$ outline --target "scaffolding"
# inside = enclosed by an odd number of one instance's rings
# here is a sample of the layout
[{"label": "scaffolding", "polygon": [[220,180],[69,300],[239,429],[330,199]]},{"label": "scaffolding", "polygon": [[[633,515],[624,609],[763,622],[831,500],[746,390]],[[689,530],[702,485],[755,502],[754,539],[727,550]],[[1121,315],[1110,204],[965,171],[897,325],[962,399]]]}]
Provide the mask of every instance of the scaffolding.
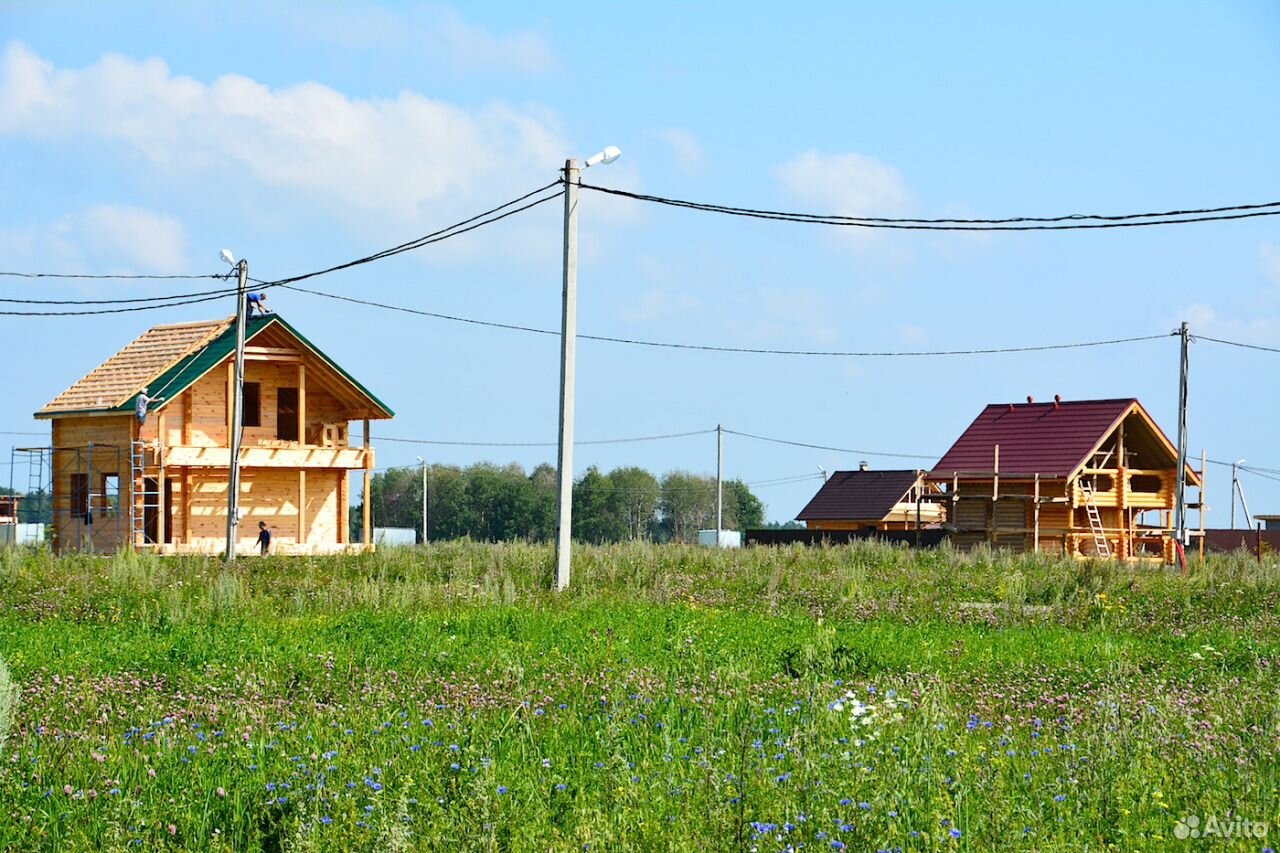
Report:
[{"label": "scaffolding", "polygon": [[[16,524],[40,523],[45,520],[51,494],[50,467],[51,447],[12,447],[9,474],[9,492],[24,498],[18,504],[15,516]],[[17,491],[23,482],[17,475],[18,469],[24,467],[26,471],[26,492]]]},{"label": "scaffolding", "polygon": [[120,473],[124,459],[123,447],[89,444],[84,446],[51,448],[51,516],[55,533],[54,547],[61,552],[112,553],[129,542],[125,538],[127,517],[121,512],[122,493]]}]

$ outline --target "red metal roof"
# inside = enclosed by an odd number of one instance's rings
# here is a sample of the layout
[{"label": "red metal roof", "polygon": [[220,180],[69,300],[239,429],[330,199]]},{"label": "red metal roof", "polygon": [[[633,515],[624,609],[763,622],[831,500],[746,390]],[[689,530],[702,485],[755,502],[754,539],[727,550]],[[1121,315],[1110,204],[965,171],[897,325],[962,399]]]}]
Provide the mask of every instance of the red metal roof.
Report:
[{"label": "red metal roof", "polygon": [[1002,474],[1039,474],[1044,477],[1068,477],[1134,406],[1141,408],[1137,399],[1119,399],[988,405],[933,468],[929,477],[948,480],[955,472],[991,472],[995,466],[994,447],[999,445],[999,469]]},{"label": "red metal roof", "polygon": [[916,470],[854,470],[834,472],[816,495],[795,518],[801,520],[882,520],[917,482]]}]

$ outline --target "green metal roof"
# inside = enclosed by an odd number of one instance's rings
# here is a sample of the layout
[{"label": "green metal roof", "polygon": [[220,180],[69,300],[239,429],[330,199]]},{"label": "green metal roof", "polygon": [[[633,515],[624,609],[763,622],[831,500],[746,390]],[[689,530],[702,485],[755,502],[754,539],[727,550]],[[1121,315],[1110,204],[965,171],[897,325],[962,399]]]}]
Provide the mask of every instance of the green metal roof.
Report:
[{"label": "green metal roof", "polygon": [[[189,388],[202,377],[230,356],[234,355],[236,342],[235,325],[231,324],[222,334],[197,351],[186,357],[146,384],[152,396],[166,398],[160,408]],[[246,318],[245,338],[247,342],[273,325],[278,325],[344,378],[389,418],[394,416],[394,412],[345,370],[276,313]],[[135,394],[119,405],[105,410],[112,412],[133,412],[139,395]]]}]

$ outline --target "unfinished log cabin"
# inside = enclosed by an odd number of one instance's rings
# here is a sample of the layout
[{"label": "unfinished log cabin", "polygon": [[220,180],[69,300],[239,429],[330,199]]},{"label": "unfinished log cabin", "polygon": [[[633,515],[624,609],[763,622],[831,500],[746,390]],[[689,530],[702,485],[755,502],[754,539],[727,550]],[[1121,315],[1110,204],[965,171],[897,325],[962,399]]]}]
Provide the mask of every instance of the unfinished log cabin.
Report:
[{"label": "unfinished log cabin", "polygon": [[924,481],[924,472],[915,470],[871,470],[865,466],[855,470],[837,471],[832,474],[802,511],[795,516],[797,520],[804,521],[808,529],[827,530],[912,530],[939,524],[943,517],[943,507],[934,500],[941,492],[936,484]]},{"label": "unfinished log cabin", "polygon": [[[1178,474],[1176,448],[1136,399],[1060,401],[988,405],[930,472],[927,479],[946,490],[950,539],[963,550],[982,543],[1004,549],[1129,560],[1144,559],[1174,561],[1173,518]],[[1183,474],[1187,486],[1202,487],[1202,476],[1187,466]]]},{"label": "unfinished log cabin", "polygon": [[[166,553],[219,553],[226,547],[235,341],[234,317],[215,321],[155,326],[100,365],[34,415],[52,421],[52,539],[56,550],[110,553],[123,549],[143,549]],[[242,425],[239,552],[252,552],[260,520],[271,529],[276,554],[331,553],[372,548],[370,519],[366,508],[359,541],[348,541],[351,472],[361,472],[366,494],[375,458],[369,435],[369,421],[392,418],[393,411],[276,313],[247,319]],[[351,422],[362,421],[361,444],[352,446]],[[139,394],[153,398],[139,419]]]}]

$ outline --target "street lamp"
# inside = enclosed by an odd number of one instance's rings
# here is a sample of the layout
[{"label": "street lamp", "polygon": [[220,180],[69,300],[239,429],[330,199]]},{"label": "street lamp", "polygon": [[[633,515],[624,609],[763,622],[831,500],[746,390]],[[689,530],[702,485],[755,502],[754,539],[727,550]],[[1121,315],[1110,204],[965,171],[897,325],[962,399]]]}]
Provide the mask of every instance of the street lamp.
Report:
[{"label": "street lamp", "polygon": [[616,146],[609,146],[583,162],[573,159],[566,160],[564,171],[565,186],[561,369],[557,477],[558,497],[556,551],[556,589],[562,591],[568,587],[570,578],[573,468],[573,445],[576,345],[577,233],[577,213],[578,191],[581,171],[594,165],[613,163],[622,153]]}]

